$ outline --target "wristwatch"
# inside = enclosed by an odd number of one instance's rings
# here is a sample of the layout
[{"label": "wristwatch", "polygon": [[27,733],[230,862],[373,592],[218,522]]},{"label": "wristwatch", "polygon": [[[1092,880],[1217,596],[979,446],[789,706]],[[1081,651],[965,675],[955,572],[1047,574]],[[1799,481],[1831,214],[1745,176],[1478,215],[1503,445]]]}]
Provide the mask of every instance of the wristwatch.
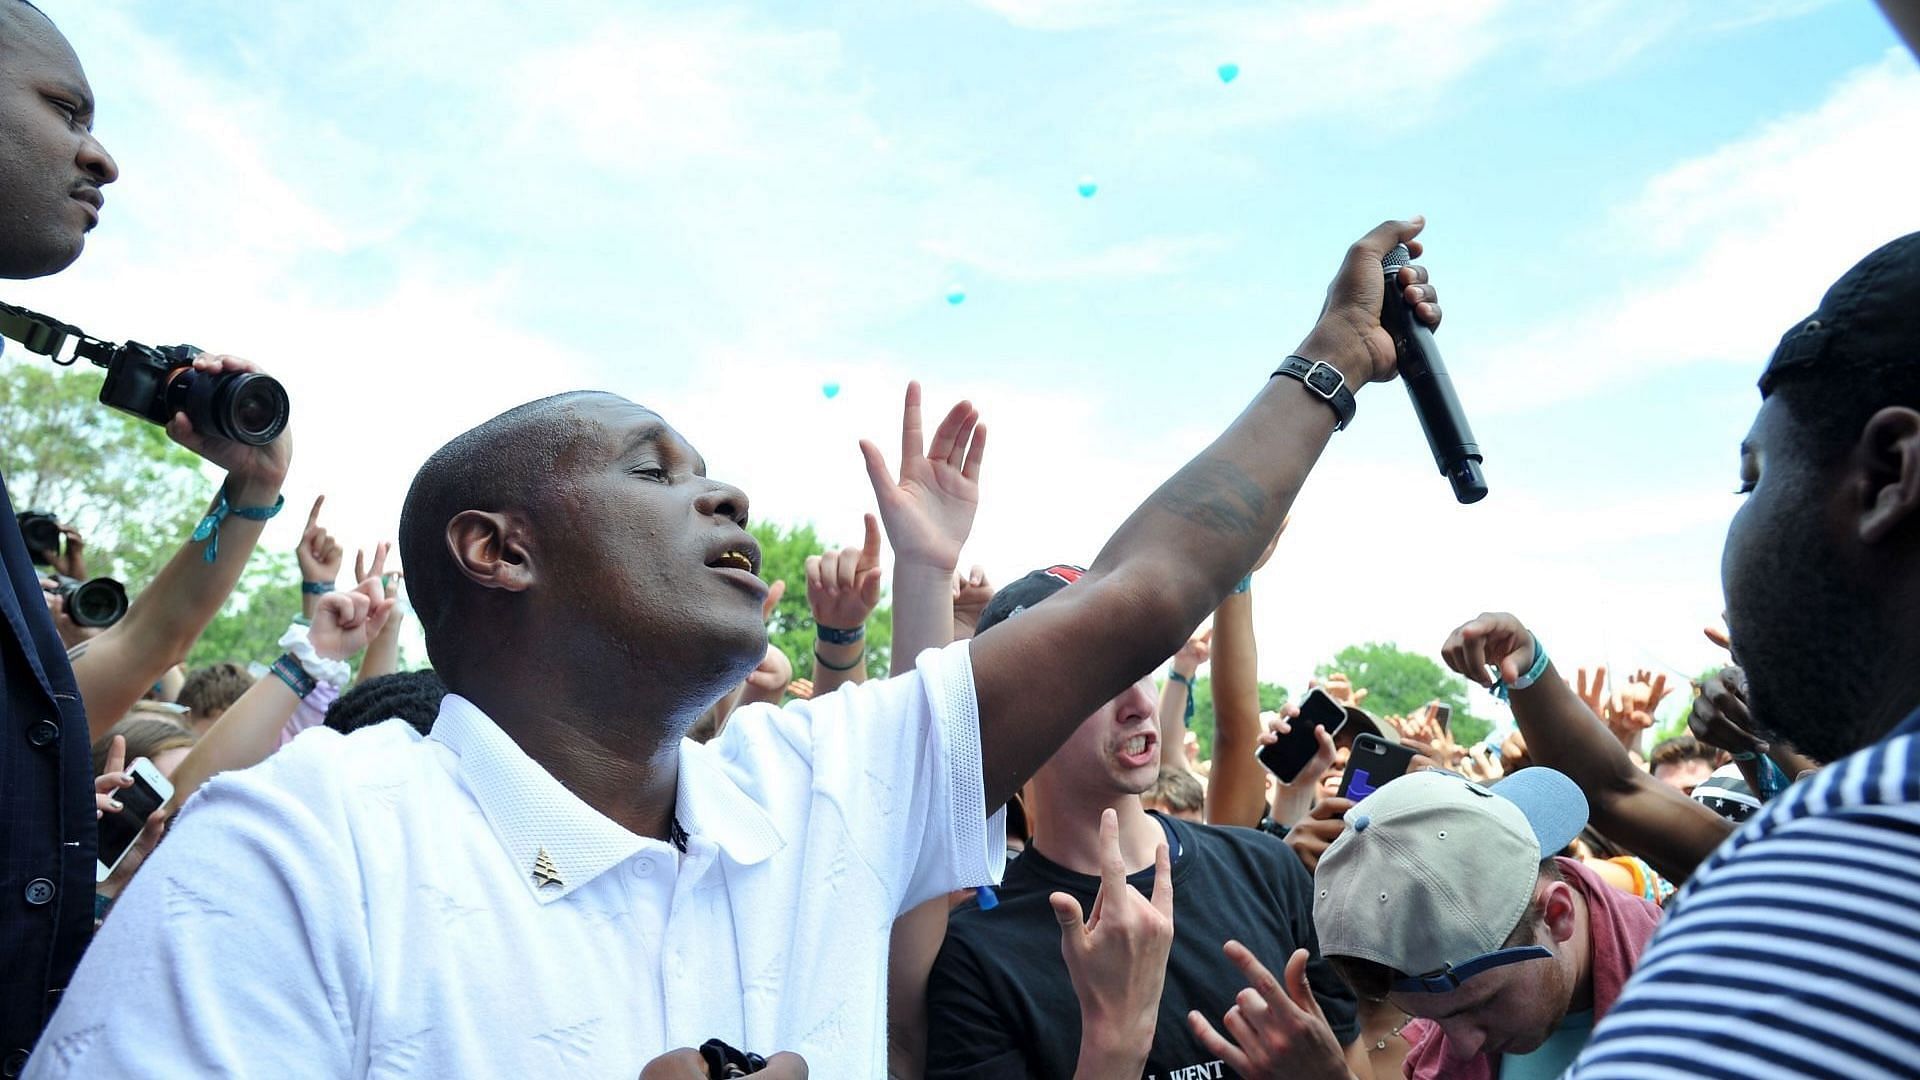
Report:
[{"label": "wristwatch", "polygon": [[1347,386],[1344,375],[1334,366],[1324,361],[1312,361],[1297,355],[1289,355],[1273,373],[1273,377],[1286,376],[1300,380],[1311,393],[1327,402],[1337,418],[1336,431],[1345,430],[1358,411],[1354,396]]}]

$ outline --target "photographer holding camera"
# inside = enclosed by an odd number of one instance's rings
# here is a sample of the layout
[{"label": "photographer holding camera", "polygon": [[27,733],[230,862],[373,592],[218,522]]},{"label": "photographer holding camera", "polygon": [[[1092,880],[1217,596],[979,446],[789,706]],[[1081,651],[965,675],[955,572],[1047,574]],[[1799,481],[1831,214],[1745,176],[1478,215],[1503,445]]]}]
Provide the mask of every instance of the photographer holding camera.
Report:
[{"label": "photographer holding camera", "polygon": [[[40,579],[20,529],[0,527],[0,696],[0,818],[8,823],[0,844],[0,971],[0,1078],[18,1075],[87,945],[92,928],[96,833],[89,744],[122,716],[152,681],[180,660],[229,594],[266,520],[276,508],[291,449],[284,435],[260,447],[200,432],[182,413],[166,420],[169,436],[227,471],[226,483],[194,536],[114,626],[93,639],[72,666],[42,594]],[[76,260],[105,203],[100,190],[119,176],[116,164],[91,131],[94,101],[74,50],[44,14],[22,0],[0,0],[0,278],[27,279],[58,273]],[[201,354],[190,364],[193,383],[233,387],[229,373],[252,373],[252,364],[230,357]],[[0,476],[0,521],[16,516]]]}]

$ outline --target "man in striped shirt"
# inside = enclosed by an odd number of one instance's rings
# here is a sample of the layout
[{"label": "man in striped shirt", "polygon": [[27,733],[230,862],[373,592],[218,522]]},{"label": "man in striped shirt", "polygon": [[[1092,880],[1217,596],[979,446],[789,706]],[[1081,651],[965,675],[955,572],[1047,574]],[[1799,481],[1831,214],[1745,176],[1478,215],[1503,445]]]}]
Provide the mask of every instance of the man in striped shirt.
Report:
[{"label": "man in striped shirt", "polygon": [[1813,315],[1787,331],[1759,383],[1763,404],[1741,451],[1744,504],[1730,526],[1722,563],[1734,653],[1747,672],[1752,716],[1762,738],[1783,739],[1830,766],[1769,803],[1709,859],[1677,898],[1628,987],[1568,1075],[1581,1080],[1676,1078],[1920,1077],[1920,240],[1912,233],[1873,252],[1832,286]]}]

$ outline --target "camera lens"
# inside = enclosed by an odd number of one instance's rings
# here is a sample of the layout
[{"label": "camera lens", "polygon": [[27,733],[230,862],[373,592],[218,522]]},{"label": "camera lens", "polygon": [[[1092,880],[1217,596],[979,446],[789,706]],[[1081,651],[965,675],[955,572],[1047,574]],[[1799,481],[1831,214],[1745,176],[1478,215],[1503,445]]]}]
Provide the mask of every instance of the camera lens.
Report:
[{"label": "camera lens", "polygon": [[166,389],[169,410],[185,411],[196,430],[250,445],[264,445],[272,442],[286,426],[290,412],[289,399],[281,383],[268,375],[235,371],[211,375],[188,368],[177,369]]},{"label": "camera lens", "polygon": [[128,608],[128,599],[123,586],[117,580],[102,577],[84,581],[64,579],[60,591],[65,598],[67,615],[76,625],[88,627],[104,627],[114,625],[125,615]]},{"label": "camera lens", "polygon": [[36,561],[41,561],[40,557],[45,554],[57,553],[60,546],[60,535],[58,521],[49,515],[32,511],[18,514],[17,519],[25,545]]},{"label": "camera lens", "polygon": [[228,373],[221,376],[221,384],[216,388],[214,399],[218,421],[226,430],[229,438],[252,445],[264,445],[273,441],[286,426],[290,411],[288,397],[282,385],[272,377],[254,373]]}]

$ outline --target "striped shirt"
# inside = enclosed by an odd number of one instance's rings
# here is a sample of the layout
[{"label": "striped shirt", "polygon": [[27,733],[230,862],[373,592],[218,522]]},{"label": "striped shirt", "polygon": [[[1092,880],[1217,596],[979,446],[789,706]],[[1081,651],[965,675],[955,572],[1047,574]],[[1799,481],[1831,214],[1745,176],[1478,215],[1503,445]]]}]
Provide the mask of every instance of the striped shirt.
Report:
[{"label": "striped shirt", "polygon": [[1914,713],[1887,738],[1795,785],[1768,805],[1707,860],[1677,898],[1622,996],[1567,1076],[1581,1080],[1840,1078],[1920,1077],[1920,712]]}]

